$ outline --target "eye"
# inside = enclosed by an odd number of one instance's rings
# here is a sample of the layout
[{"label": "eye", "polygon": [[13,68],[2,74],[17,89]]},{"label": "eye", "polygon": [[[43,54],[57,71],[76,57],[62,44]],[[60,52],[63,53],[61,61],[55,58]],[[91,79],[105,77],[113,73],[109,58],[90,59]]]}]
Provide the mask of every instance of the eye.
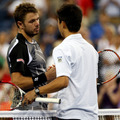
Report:
[{"label": "eye", "polygon": [[31,23],[32,23],[36,20],[34,19],[33,19],[28,22]]},{"label": "eye", "polygon": [[39,16],[37,19],[33,19],[28,22],[30,23],[34,23],[35,21],[39,21]]}]

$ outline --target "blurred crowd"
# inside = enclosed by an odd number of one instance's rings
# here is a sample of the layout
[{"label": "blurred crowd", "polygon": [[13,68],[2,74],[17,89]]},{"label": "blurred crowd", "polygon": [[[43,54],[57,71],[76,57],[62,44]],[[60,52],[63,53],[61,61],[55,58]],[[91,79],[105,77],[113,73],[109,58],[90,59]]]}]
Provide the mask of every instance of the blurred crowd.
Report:
[{"label": "blurred crowd", "polygon": [[[120,56],[120,0],[0,0],[0,80],[10,81],[11,80],[6,60],[7,50],[9,46],[9,44],[16,35],[17,33],[17,27],[13,18],[13,13],[15,9],[16,6],[22,2],[32,2],[35,4],[39,11],[40,15],[40,33],[34,38],[39,44],[46,58],[47,63],[47,67],[53,64],[52,57],[51,58],[53,48],[59,44],[60,44],[63,39],[58,30],[57,24],[57,20],[56,11],[63,3],[73,4],[77,4],[81,8],[83,12],[83,16],[82,25],[80,31],[79,31],[85,39],[93,45],[97,51],[102,50],[107,48],[115,50]],[[110,83],[98,89],[98,99],[99,107],[102,108],[119,108],[120,106],[120,97],[119,78],[117,78],[117,79],[112,82],[114,83]]]}]

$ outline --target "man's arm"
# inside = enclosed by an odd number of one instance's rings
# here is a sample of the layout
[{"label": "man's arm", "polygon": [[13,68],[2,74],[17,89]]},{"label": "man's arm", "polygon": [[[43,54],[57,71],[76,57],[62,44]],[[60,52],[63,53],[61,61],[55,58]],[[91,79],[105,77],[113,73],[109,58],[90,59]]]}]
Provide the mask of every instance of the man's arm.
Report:
[{"label": "man's arm", "polygon": [[[23,76],[20,72],[13,72],[11,75],[12,82],[21,88],[21,89],[25,90],[30,89],[34,87],[32,77],[27,77]],[[48,82],[56,78],[56,69],[54,65],[53,67],[50,67],[52,68],[46,71],[48,72],[45,72],[45,75],[47,79],[47,83]]]},{"label": "man's arm", "polygon": [[[39,87],[39,93],[42,95],[54,92],[56,92],[67,87],[69,83],[69,78],[66,76],[63,76],[59,77],[54,80],[48,84],[41,87]],[[25,94],[24,99],[22,103],[23,107],[24,105],[25,104],[30,104],[34,101],[37,96],[35,92],[35,90],[31,90],[31,91]]]},{"label": "man's arm", "polygon": [[33,82],[32,77],[27,77],[23,76],[20,72],[13,72],[11,75],[11,79],[13,83],[20,87],[21,89],[25,90],[33,88]]},{"label": "man's arm", "polygon": [[54,80],[48,84],[44,86],[40,87],[39,86],[39,91],[41,92],[39,92],[41,95],[51,93],[56,92],[62,89],[67,87],[69,82],[69,80],[67,76],[63,76],[59,77]]}]

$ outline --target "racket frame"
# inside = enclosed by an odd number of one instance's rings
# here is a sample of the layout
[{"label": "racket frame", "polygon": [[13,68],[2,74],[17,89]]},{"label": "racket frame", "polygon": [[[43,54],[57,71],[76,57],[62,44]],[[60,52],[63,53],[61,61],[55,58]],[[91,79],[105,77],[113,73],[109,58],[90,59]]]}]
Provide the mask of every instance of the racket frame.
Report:
[{"label": "racket frame", "polygon": [[[109,82],[118,76],[120,72],[120,69],[119,69],[116,75],[110,79],[100,83],[97,83],[97,85],[102,85]],[[98,51],[98,55],[99,54],[103,52],[108,51],[112,52],[117,56],[119,61],[120,61],[120,56],[113,50],[109,49],[105,49],[101,51]]]},{"label": "racket frame", "polygon": [[0,83],[6,84],[10,84],[17,88],[19,90],[20,94],[20,98],[19,103],[15,106],[17,107],[11,108],[9,109],[12,110],[13,110],[20,106],[22,102],[23,98],[23,94],[25,94],[25,92],[23,90],[13,83],[9,81],[10,82],[6,81],[8,82],[4,81],[0,81]]},{"label": "racket frame", "polygon": [[[21,104],[23,99],[23,95],[27,94],[23,91],[23,90],[13,83],[9,81],[10,82],[6,81],[8,82],[4,81],[0,81],[0,83],[6,84],[10,84],[17,88],[20,92],[20,97],[21,97],[19,102],[16,106],[15,108],[10,108],[10,111],[15,109],[19,107]],[[35,100],[35,102],[39,102],[50,103],[55,103],[60,104],[61,103],[61,99],[57,98],[49,98],[37,97]]]}]

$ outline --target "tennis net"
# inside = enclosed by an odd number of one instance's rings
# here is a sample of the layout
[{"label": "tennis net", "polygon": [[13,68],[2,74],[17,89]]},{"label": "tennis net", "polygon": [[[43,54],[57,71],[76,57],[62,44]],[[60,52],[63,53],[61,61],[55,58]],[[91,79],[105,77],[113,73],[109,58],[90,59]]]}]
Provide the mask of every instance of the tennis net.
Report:
[{"label": "tennis net", "polygon": [[56,120],[55,115],[56,117],[56,111],[54,110],[39,110],[41,111],[35,110],[26,110],[22,111],[17,110],[13,111],[0,111],[0,120],[13,120],[11,119],[16,120]]},{"label": "tennis net", "polygon": [[[14,111],[0,111],[0,120],[56,120],[55,115],[56,117],[56,111],[54,110],[43,110],[37,111],[39,110],[35,111],[37,110],[29,110],[25,111],[27,110],[21,111],[16,110]],[[120,109],[99,109],[99,120],[120,120]]]},{"label": "tennis net", "polygon": [[99,109],[99,120],[120,120],[120,109]]}]

